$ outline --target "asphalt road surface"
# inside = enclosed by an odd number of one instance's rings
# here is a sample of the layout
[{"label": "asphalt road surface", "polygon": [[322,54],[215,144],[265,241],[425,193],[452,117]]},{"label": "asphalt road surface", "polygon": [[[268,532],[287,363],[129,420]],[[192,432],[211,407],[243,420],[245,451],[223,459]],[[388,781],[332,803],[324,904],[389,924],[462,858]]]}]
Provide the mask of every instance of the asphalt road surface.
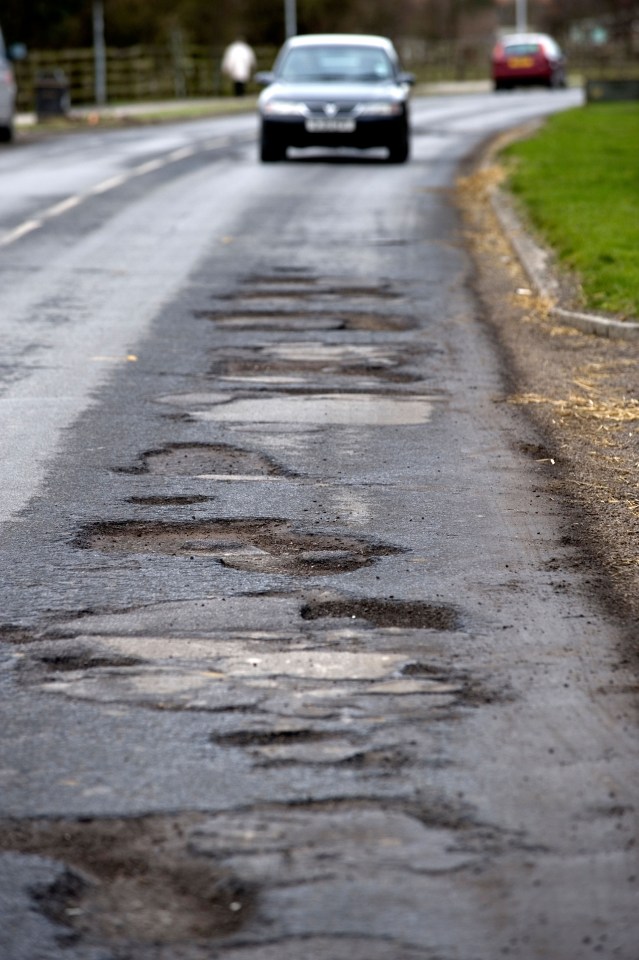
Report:
[{"label": "asphalt road surface", "polygon": [[638,960],[637,857],[633,822],[637,792],[636,682],[624,664],[624,632],[591,598],[564,537],[560,505],[541,492],[537,438],[518,410],[498,402],[505,390],[500,358],[473,293],[473,273],[451,192],[460,163],[490,134],[579,102],[578,91],[420,99],[415,102],[412,162],[388,166],[381,156],[298,156],[282,164],[258,164],[253,116],[75,135],[16,145],[0,154],[0,517],[2,524],[0,839],[0,956],[5,960],[469,960],[579,960],[592,956]]}]

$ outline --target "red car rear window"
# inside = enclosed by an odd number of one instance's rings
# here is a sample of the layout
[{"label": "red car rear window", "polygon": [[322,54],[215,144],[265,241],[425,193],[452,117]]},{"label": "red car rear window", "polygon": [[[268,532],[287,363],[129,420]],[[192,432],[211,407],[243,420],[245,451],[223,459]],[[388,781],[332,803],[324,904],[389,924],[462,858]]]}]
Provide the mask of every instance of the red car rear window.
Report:
[{"label": "red car rear window", "polygon": [[533,56],[542,50],[538,43],[518,43],[520,44],[509,45],[504,48],[505,55],[509,57],[526,56]]}]

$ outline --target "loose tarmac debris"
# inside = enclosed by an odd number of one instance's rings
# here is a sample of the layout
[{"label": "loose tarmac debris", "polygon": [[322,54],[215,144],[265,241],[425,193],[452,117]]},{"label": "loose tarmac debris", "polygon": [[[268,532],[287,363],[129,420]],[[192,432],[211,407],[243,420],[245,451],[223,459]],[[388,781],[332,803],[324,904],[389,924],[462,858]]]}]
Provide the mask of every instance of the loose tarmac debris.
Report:
[{"label": "loose tarmac debris", "polygon": [[289,521],[280,519],[262,519],[244,520],[227,519],[196,522],[122,521],[90,524],[77,535],[73,544],[80,549],[93,549],[108,553],[118,552],[157,554],[195,558],[211,557],[229,568],[264,573],[278,573],[307,576],[346,572],[368,566],[379,557],[400,553],[399,548],[384,544],[374,543],[355,536],[305,532],[295,529]]},{"label": "loose tarmac debris", "polygon": [[291,476],[290,472],[283,469],[274,461],[263,454],[225,444],[187,443],[175,443],[160,449],[147,451],[142,454],[139,463],[129,468],[120,468],[117,472],[135,474],[146,474],[164,476],[234,475],[277,476]]}]

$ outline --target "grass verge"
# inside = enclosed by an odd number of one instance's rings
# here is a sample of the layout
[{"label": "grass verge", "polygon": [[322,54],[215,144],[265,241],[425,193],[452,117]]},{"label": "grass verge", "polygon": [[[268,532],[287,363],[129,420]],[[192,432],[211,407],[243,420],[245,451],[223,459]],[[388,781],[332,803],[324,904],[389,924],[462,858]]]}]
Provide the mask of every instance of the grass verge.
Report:
[{"label": "grass verge", "polygon": [[578,274],[587,307],[614,314],[622,318],[639,317],[639,158],[639,105],[634,102],[589,105],[550,117],[541,131],[530,138],[507,147],[503,154],[507,163],[509,188],[523,203],[533,223],[557,253],[561,263]]}]

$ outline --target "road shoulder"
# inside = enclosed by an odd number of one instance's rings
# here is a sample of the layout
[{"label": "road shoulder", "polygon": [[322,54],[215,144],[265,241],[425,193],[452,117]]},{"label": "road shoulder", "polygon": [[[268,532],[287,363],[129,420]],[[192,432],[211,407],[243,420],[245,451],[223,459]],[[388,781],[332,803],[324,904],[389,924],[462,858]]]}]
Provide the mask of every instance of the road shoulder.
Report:
[{"label": "road shoulder", "polygon": [[463,219],[466,237],[475,267],[475,283],[486,321],[500,348],[508,378],[506,395],[495,400],[517,406],[537,427],[545,441],[538,449],[530,450],[531,468],[539,472],[539,494],[556,498],[566,511],[566,542],[576,547],[575,562],[585,570],[588,580],[610,608],[626,621],[635,621],[639,613],[639,561],[636,547],[639,530],[639,494],[637,488],[637,464],[639,460],[639,369],[636,340],[617,339],[585,334],[554,309],[552,301],[534,288],[492,203],[495,173],[480,162],[458,183],[457,198]]}]

